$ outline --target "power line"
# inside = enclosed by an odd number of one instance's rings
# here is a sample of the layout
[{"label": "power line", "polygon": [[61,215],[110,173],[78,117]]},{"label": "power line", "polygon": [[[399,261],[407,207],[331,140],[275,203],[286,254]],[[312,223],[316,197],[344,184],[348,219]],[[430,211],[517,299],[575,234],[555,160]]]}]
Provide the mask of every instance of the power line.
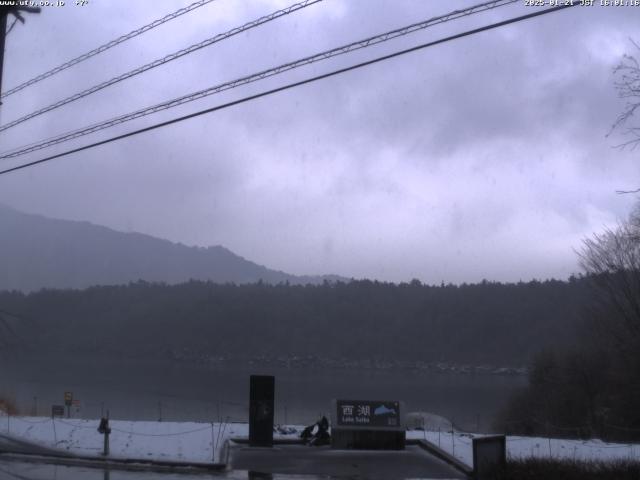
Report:
[{"label": "power line", "polygon": [[[135,432],[114,428],[111,429],[118,432],[136,436],[153,437],[160,437],[177,436],[199,432],[206,430],[210,430],[211,426],[209,424],[205,427],[200,428],[187,431],[179,432],[173,432],[156,434]],[[95,428],[94,426],[90,428]]]},{"label": "power line", "polygon": [[228,31],[214,36],[168,55],[130,71],[112,78],[108,80],[26,115],[8,123],[0,126],[0,132],[4,131],[33,118],[85,97],[110,86],[192,53],[198,50],[274,20],[278,18],[322,1],[323,0],[303,0],[302,2],[294,4],[284,9],[278,10],[268,15],[264,16]]},{"label": "power line", "polygon": [[186,7],[180,9],[139,28],[132,31],[94,49],[41,74],[1,94],[1,98],[7,97],[29,86],[39,82],[45,79],[71,67],[137,36],[178,17],[196,9],[206,5],[215,0],[199,0]]},{"label": "power line", "polygon": [[0,317],[3,316],[5,316],[17,319],[24,320],[24,317],[21,315],[17,314],[1,309],[0,310]]},{"label": "power line", "polygon": [[269,90],[265,91],[223,104],[159,123],[107,139],[73,149],[38,160],[0,171],[1,175],[43,163],[65,156],[103,145],[186,120],[227,108],[253,100],[321,80],[400,56],[436,45],[493,29],[515,23],[546,14],[572,7],[579,4],[575,3],[536,11],[532,13],[516,17],[470,30],[416,46],[346,67]]},{"label": "power line", "polygon": [[256,73],[217,85],[123,115],[101,122],[5,152],[0,155],[0,159],[14,158],[25,154],[87,135],[116,125],[152,114],[212,95],[289,71],[302,66],[325,60],[397,38],[439,24],[484,11],[500,7],[514,3],[519,0],[494,0],[426,20],[350,43]]}]

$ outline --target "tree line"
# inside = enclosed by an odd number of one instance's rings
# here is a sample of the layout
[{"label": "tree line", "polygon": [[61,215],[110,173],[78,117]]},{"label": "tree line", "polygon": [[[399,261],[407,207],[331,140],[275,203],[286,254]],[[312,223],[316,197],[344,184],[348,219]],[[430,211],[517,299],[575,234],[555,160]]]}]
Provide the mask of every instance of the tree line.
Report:
[{"label": "tree line", "polygon": [[580,324],[573,337],[575,341],[566,341],[562,348],[541,350],[535,357],[531,367],[528,387],[514,397],[499,419],[497,427],[510,433],[535,434],[575,437],[594,437],[617,440],[640,440],[640,205],[632,213],[629,218],[616,227],[594,235],[584,241],[580,256],[592,300],[584,313],[586,321]]},{"label": "tree line", "polygon": [[365,280],[301,286],[284,284],[272,285],[260,282],[247,285],[221,284],[198,281],[175,285],[141,282],[118,286],[101,286],[80,290],[43,290],[34,293],[0,292],[0,306],[17,316],[11,323],[22,341],[17,350],[28,348],[31,355],[56,351],[77,354],[167,357],[176,352],[233,358],[266,356],[305,355],[350,359],[399,360],[516,366],[525,365],[540,348],[557,346],[573,335],[588,294],[586,279],[572,277],[569,281],[547,280],[513,284],[484,281],[476,284],[430,286],[416,281],[398,284]]}]

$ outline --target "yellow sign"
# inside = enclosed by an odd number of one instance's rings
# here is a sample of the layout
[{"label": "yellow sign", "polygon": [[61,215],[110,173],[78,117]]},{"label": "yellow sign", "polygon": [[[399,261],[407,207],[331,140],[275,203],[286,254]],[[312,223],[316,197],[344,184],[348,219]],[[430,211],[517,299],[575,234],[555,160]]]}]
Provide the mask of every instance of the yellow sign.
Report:
[{"label": "yellow sign", "polygon": [[73,393],[68,391],[64,393],[64,397],[65,405],[69,406],[71,405],[73,400]]}]

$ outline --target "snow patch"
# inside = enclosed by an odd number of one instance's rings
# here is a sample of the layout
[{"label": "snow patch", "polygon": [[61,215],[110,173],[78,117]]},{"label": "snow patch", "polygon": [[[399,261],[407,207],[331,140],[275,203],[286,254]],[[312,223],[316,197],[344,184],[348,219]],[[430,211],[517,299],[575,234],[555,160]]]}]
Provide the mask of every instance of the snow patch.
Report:
[{"label": "snow patch", "polygon": [[[248,437],[248,423],[167,422],[110,420],[110,458],[159,460],[206,463],[211,462],[227,462],[223,457],[223,444],[231,437]],[[0,413],[0,435],[83,456],[101,456],[103,447],[103,437],[97,430],[100,420],[50,418],[42,417],[14,417]],[[511,458],[558,458],[588,460],[640,459],[640,444],[621,444],[604,442],[598,439],[588,440],[575,440],[532,437],[507,436],[507,455]],[[428,440],[466,464],[472,467],[472,439],[483,435],[448,430],[442,428],[444,419],[436,416],[423,417],[417,414],[416,418],[421,422],[424,417],[427,430],[407,430],[407,439]],[[279,426],[273,434],[276,439],[297,438],[302,426]],[[432,425],[440,425],[440,431],[428,429]]]}]

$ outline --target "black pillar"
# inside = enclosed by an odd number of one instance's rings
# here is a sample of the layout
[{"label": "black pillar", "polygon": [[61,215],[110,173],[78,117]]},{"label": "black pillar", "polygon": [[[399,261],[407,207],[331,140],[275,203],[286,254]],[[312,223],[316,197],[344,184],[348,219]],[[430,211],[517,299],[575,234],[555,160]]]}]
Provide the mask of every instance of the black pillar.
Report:
[{"label": "black pillar", "polygon": [[274,404],[275,376],[268,376],[250,375],[250,398],[249,441],[250,446],[273,447]]}]

